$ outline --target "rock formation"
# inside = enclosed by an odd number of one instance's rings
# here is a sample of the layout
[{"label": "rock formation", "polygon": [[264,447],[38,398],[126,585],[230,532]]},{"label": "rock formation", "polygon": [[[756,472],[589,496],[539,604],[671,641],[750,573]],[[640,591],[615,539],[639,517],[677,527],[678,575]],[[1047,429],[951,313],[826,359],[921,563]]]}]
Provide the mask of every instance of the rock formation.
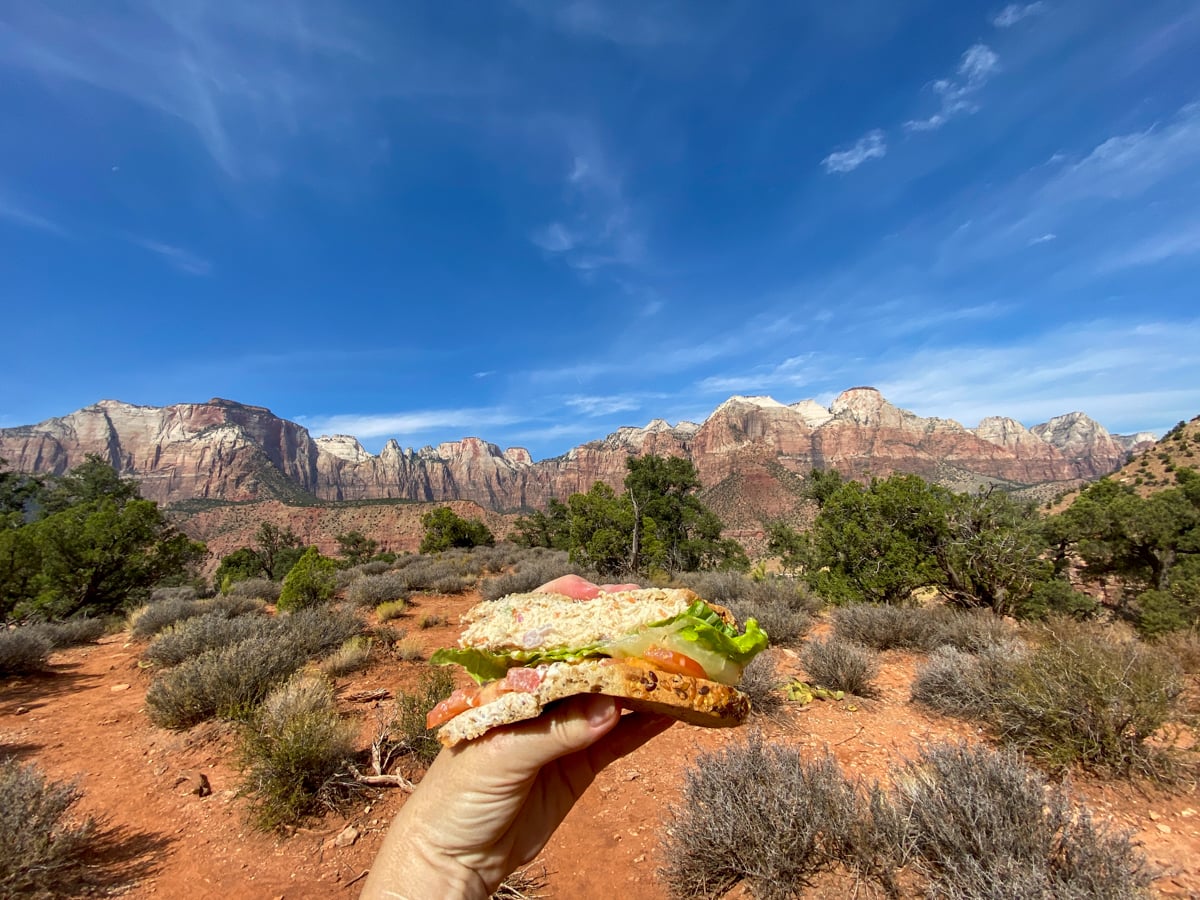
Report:
[{"label": "rock formation", "polygon": [[19,472],[61,473],[82,462],[87,453],[101,454],[120,472],[140,480],[144,495],[166,505],[191,500],[364,500],[388,498],[427,501],[465,500],[494,511],[542,507],[550,497],[564,498],[601,480],[620,486],[629,455],[654,454],[690,457],[708,494],[730,522],[751,524],[793,508],[800,480],[811,468],[833,468],[852,478],[908,471],[961,490],[997,481],[1013,487],[1091,479],[1117,468],[1143,436],[1115,437],[1082,413],[1069,413],[1028,429],[1012,419],[988,417],[974,431],[948,419],[924,418],[892,405],[874,388],[860,387],[845,391],[827,408],[809,399],[787,406],[768,397],[731,397],[701,423],[653,421],[643,428],[627,427],[554,458],[534,462],[524,448],[502,449],[475,436],[413,451],[390,440],[376,456],[347,434],[312,438],[303,426],[278,418],[265,408],[216,399],[203,403],[146,408],[109,400],[36,425],[0,430],[0,456]]}]

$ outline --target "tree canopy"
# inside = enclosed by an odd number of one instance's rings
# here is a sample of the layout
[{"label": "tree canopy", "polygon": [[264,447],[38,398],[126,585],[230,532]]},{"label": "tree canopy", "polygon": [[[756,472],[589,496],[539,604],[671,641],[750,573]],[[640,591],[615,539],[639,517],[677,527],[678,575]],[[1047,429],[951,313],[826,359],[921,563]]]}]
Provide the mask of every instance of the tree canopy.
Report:
[{"label": "tree canopy", "polygon": [[188,576],[206,553],[204,546],[188,539],[167,522],[155,503],[141,498],[136,482],[121,479],[111,466],[99,456],[92,455],[65,476],[45,480],[25,479],[5,471],[0,479],[0,502],[6,507],[0,534],[0,615],[4,617],[64,618],[69,616],[116,612],[144,598],[154,585]]},{"label": "tree canopy", "polygon": [[456,547],[467,548],[484,545],[493,546],[495,541],[492,531],[482,521],[460,517],[451,508],[442,506],[425,513],[420,520],[425,530],[419,548],[421,553],[437,552]]}]

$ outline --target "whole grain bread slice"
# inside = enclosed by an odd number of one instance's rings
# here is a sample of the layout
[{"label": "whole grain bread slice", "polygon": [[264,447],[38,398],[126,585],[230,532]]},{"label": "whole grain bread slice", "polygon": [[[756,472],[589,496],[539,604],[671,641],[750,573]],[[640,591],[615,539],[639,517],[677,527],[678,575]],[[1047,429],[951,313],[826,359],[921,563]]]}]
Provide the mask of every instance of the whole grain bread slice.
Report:
[{"label": "whole grain bread slice", "polygon": [[750,712],[749,698],[732,686],[664,671],[645,661],[603,659],[569,663],[557,663],[544,667],[541,683],[535,692],[509,692],[482,706],[467,710],[444,724],[438,734],[439,742],[448,747],[479,737],[495,727],[537,717],[549,703],[579,694],[598,693],[622,698],[625,708],[663,714],[693,724],[708,727],[730,727],[742,724]]}]

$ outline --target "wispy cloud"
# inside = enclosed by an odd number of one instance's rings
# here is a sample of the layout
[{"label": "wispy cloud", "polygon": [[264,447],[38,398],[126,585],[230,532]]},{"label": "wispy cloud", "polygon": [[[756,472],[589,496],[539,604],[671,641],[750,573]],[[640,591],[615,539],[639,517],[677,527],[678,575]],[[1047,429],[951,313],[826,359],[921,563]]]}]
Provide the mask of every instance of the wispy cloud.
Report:
[{"label": "wispy cloud", "polygon": [[627,48],[646,49],[689,41],[694,32],[694,24],[689,14],[693,9],[668,0],[636,0],[632,3],[609,0],[517,0],[517,5],[532,17],[568,34],[581,38],[603,41]]},{"label": "wispy cloud", "polygon": [[604,268],[636,265],[645,258],[645,236],[625,187],[624,180],[606,151],[594,128],[588,123],[555,120],[548,128],[569,155],[562,181],[564,200],[563,216],[537,228],[530,236],[531,241],[548,254],[561,258],[570,266],[584,273]]},{"label": "wispy cloud", "polygon": [[501,408],[474,407],[362,415],[348,414],[296,417],[311,433],[330,434],[349,434],[361,439],[385,437],[402,437],[449,429],[472,429],[474,433],[483,427],[493,426],[497,427],[513,425],[528,418]]},{"label": "wispy cloud", "polygon": [[0,219],[21,226],[61,236],[67,235],[66,230],[56,222],[32,211],[22,204],[0,193]]},{"label": "wispy cloud", "polygon": [[864,135],[851,147],[845,150],[832,152],[821,161],[827,173],[845,173],[853,171],[870,159],[885,157],[887,150],[883,130],[875,129]]},{"label": "wispy cloud", "polygon": [[598,396],[577,395],[566,398],[565,405],[578,413],[591,417],[610,415],[615,413],[640,409],[643,405],[643,400],[629,395],[614,395]]},{"label": "wispy cloud", "polygon": [[1102,272],[1115,271],[1121,269],[1155,264],[1177,257],[1200,255],[1200,222],[1189,229],[1181,230],[1174,228],[1154,235],[1136,243],[1123,252],[1106,258],[1099,267]]},{"label": "wispy cloud", "polygon": [[1057,235],[1051,232],[1047,232],[1037,237],[1031,238],[1028,242],[1028,246],[1033,246],[1051,242],[1057,239]]},{"label": "wispy cloud", "polygon": [[991,20],[992,25],[998,28],[1008,28],[1031,16],[1037,15],[1044,11],[1046,5],[1040,0],[1027,4],[1010,4],[1006,6],[996,15]]},{"label": "wispy cloud", "polygon": [[211,274],[213,267],[211,262],[183,248],[157,241],[140,238],[130,238],[134,244],[161,257],[175,268],[189,275],[202,276]]},{"label": "wispy cloud", "polygon": [[940,79],[932,83],[931,88],[940,100],[940,109],[928,118],[907,121],[904,127],[910,131],[926,131],[938,129],[959,114],[976,112],[979,106],[972,98],[987,82],[999,67],[999,57],[986,45],[978,43],[964,52],[954,78]]}]

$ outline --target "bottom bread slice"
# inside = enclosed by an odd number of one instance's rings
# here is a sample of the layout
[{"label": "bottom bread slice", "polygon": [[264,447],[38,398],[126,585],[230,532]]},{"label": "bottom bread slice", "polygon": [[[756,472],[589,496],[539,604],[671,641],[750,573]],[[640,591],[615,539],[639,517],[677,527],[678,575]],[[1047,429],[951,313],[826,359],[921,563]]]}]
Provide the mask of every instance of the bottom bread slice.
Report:
[{"label": "bottom bread slice", "polygon": [[541,682],[535,692],[508,692],[489,703],[463,712],[443,725],[438,734],[440,742],[447,747],[478,737],[495,727],[537,717],[548,703],[578,694],[597,693],[622,698],[626,708],[664,714],[692,724],[708,727],[732,727],[744,722],[750,711],[749,698],[733,686],[664,671],[642,660],[586,660],[578,663],[556,663],[543,667]]}]

